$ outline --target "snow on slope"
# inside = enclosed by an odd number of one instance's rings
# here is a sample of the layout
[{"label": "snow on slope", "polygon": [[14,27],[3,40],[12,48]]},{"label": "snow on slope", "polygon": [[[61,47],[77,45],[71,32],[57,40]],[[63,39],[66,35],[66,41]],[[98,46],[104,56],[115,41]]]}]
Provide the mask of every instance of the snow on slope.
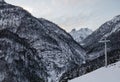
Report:
[{"label": "snow on slope", "polygon": [[74,79],[68,82],[120,82],[120,61],[118,62],[107,67],[108,68],[103,67],[95,71],[82,76],[78,78]]},{"label": "snow on slope", "polygon": [[73,29],[70,33],[70,34],[74,39],[75,40],[78,42],[80,42],[86,38],[86,37],[92,33],[92,30],[91,30],[87,28],[82,28],[79,30]]}]

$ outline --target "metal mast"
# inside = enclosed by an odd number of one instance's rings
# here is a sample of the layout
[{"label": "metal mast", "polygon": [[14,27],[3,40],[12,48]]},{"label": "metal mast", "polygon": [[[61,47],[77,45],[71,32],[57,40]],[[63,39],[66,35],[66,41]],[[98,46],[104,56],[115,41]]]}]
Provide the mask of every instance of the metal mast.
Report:
[{"label": "metal mast", "polygon": [[105,66],[106,68],[108,64],[107,61],[107,43],[111,41],[109,40],[107,40],[105,36],[104,40],[99,41],[100,43],[104,43],[105,45],[105,53],[104,51],[105,57]]}]

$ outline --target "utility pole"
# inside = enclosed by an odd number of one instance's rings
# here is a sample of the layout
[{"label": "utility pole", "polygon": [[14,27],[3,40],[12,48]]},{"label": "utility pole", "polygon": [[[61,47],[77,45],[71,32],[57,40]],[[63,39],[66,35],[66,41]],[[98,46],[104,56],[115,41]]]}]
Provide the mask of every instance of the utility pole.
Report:
[{"label": "utility pole", "polygon": [[109,40],[107,40],[105,36],[104,40],[99,41],[100,43],[104,43],[105,45],[105,53],[104,51],[105,57],[105,66],[106,68],[108,64],[107,61],[107,43],[111,41]]}]

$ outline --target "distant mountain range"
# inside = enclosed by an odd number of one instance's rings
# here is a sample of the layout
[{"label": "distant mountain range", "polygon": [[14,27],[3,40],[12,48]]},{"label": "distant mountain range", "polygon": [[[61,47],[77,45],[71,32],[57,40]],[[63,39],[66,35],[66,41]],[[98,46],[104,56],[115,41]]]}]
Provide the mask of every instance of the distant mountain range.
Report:
[{"label": "distant mountain range", "polygon": [[74,39],[76,41],[79,43],[82,41],[93,32],[93,31],[87,28],[81,28],[80,30],[72,29],[72,32],[71,30],[70,34]]}]

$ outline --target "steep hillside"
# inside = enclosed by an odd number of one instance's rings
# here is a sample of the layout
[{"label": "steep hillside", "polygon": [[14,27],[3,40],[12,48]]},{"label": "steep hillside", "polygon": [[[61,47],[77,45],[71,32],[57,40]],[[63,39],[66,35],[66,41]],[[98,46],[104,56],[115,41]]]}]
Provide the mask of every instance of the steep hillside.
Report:
[{"label": "steep hillside", "polygon": [[83,46],[86,50],[89,57],[87,58],[92,59],[93,59],[100,56],[104,54],[103,52],[104,50],[104,44],[98,42],[101,40],[105,38],[105,37],[112,42],[107,43],[107,48],[109,54],[110,52],[113,53],[113,51],[117,51],[116,52],[120,50],[120,36],[119,38],[120,32],[120,15],[115,17],[113,19],[105,23],[98,29],[90,35],[83,41],[84,45]]},{"label": "steep hillside", "polygon": [[53,23],[48,21],[44,19],[38,19],[34,17],[29,13],[25,10],[20,7],[18,7],[8,4],[2,0],[0,2],[0,82],[59,82],[59,81],[63,74],[75,67],[76,67],[80,66],[85,59],[85,52],[83,48],[75,41],[73,39],[71,36],[58,26]]}]

